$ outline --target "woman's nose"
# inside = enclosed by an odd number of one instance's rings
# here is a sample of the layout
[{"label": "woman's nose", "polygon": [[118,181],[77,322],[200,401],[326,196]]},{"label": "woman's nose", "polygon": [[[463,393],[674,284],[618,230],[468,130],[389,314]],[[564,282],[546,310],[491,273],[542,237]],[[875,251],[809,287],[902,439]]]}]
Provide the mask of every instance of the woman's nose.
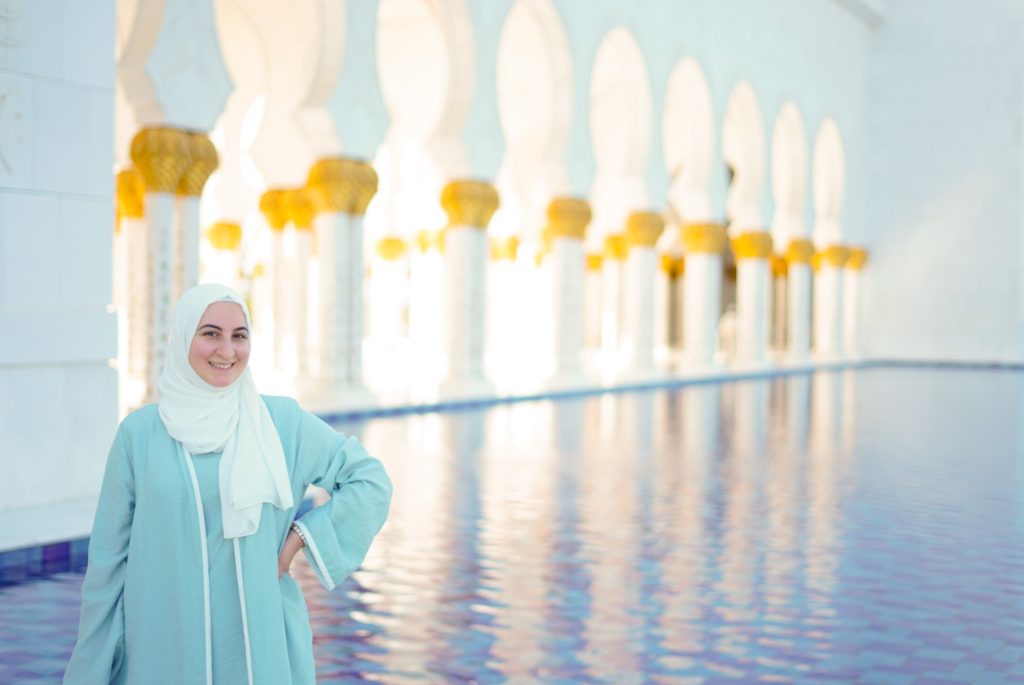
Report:
[{"label": "woman's nose", "polygon": [[234,348],[231,339],[227,337],[223,337],[219,346],[218,350],[221,355],[227,358],[230,358],[234,356]]}]

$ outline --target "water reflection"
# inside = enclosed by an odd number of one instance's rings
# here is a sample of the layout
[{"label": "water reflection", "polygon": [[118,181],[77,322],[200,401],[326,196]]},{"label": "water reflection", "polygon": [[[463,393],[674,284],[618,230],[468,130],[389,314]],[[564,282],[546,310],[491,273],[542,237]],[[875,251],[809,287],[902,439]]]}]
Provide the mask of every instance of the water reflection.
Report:
[{"label": "water reflection", "polygon": [[[396,487],[391,517],[360,571],[333,593],[324,592],[303,562],[294,571],[307,592],[320,683],[385,682],[654,683],[859,681],[901,682],[936,667],[927,650],[960,651],[976,673],[1000,682],[1014,664],[986,657],[1001,649],[1024,650],[1024,533],[1020,435],[1022,376],[877,370],[693,386],[674,392],[614,394],[564,401],[515,404],[445,415],[414,415],[343,426],[385,459]],[[27,655],[31,631],[20,612],[50,586],[26,584],[24,573],[0,592],[0,641]],[[78,606],[66,599],[81,575],[65,574],[57,601],[68,615],[46,623],[73,626]],[[39,634],[40,664],[61,663],[70,644]],[[992,652],[972,653],[968,644],[985,644]]]}]

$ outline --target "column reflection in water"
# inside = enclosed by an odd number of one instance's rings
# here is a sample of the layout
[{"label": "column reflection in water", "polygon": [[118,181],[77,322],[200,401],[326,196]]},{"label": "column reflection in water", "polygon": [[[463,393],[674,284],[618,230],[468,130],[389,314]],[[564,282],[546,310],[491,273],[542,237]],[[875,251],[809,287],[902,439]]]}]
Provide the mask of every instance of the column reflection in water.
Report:
[{"label": "column reflection in water", "polygon": [[668,447],[666,467],[659,477],[669,486],[671,507],[666,513],[669,522],[675,522],[667,533],[669,543],[664,562],[665,583],[673,590],[667,594],[663,623],[667,656],[662,660],[666,665],[681,668],[691,667],[705,659],[710,648],[704,627],[707,619],[712,559],[713,531],[709,524],[709,511],[714,489],[712,468],[717,450],[720,424],[720,385],[714,384],[687,388],[679,393],[679,406],[675,427],[668,434],[676,436],[674,448]]},{"label": "column reflection in water", "polygon": [[487,559],[482,552],[483,509],[482,500],[483,467],[480,454],[484,445],[484,411],[474,410],[444,416],[444,444],[447,451],[440,509],[430,516],[440,528],[439,538],[441,559],[437,581],[440,592],[433,606],[424,634],[429,649],[428,670],[449,680],[488,681],[501,676],[494,668],[493,654],[495,614],[499,602],[492,581],[493,560]]},{"label": "column reflection in water", "polygon": [[804,628],[801,587],[804,574],[801,551],[805,503],[804,492],[804,460],[810,377],[796,376],[791,378],[772,381],[770,385],[771,427],[765,449],[764,494],[763,574],[760,582],[764,590],[762,616],[779,664],[791,664],[802,672],[810,667],[803,662],[807,643],[801,634]]},{"label": "column reflection in water", "polygon": [[586,486],[581,497],[582,526],[590,546],[597,555],[590,567],[592,574],[592,609],[586,617],[584,635],[590,647],[588,655],[591,667],[597,672],[608,675],[612,682],[631,682],[615,676],[624,672],[637,672],[636,654],[625,648],[640,627],[633,610],[636,600],[636,583],[632,561],[625,551],[637,533],[634,527],[636,494],[635,465],[636,454],[631,443],[634,432],[630,416],[624,412],[625,396],[616,394],[600,397],[599,443],[584,449],[580,472]]},{"label": "column reflection in water", "polygon": [[553,483],[551,450],[539,444],[538,437],[549,435],[552,424],[553,406],[547,402],[498,406],[489,411],[484,492],[485,527],[484,532],[486,557],[495,561],[491,576],[502,601],[497,611],[492,652],[501,672],[509,678],[527,681],[543,667],[551,642],[546,636],[546,618],[543,611],[548,594],[545,586],[549,577],[547,564],[557,488]]},{"label": "column reflection in water", "polygon": [[624,650],[639,657],[638,663],[648,678],[671,675],[671,667],[678,665],[671,659],[667,659],[666,633],[662,620],[667,608],[666,598],[670,594],[666,576],[665,556],[670,546],[671,529],[674,523],[667,510],[675,497],[665,476],[669,467],[664,456],[664,438],[670,417],[664,410],[666,393],[640,392],[622,396],[633,429],[635,494],[635,515],[632,522],[636,527],[631,547],[635,578],[631,599],[641,627]]},{"label": "column reflection in water", "polygon": [[[715,588],[720,598],[718,605],[719,619],[723,622],[715,642],[716,651],[731,657],[734,665],[746,665],[756,654],[754,623],[758,616],[757,577],[760,572],[761,513],[760,508],[761,471],[764,447],[766,400],[766,385],[762,380],[726,386],[723,390],[723,409],[732,429],[725,434],[722,469],[723,528],[718,559],[718,577]],[[723,669],[728,676],[731,670]]]},{"label": "column reflection in water", "polygon": [[592,410],[598,406],[592,400],[561,402],[553,406],[553,420],[547,433],[551,457],[546,464],[551,486],[546,498],[550,508],[546,514],[550,528],[539,546],[544,558],[541,562],[543,599],[539,605],[542,618],[540,641],[544,659],[533,676],[558,681],[589,681],[591,668],[585,657],[591,650],[585,630],[593,608],[591,560],[586,554],[590,545],[581,510],[580,482],[591,477],[584,462],[584,454],[590,454],[596,443],[592,420],[585,419],[585,406]]},{"label": "column reflection in water", "polygon": [[833,629],[839,625],[834,604],[838,565],[842,545],[837,487],[840,477],[837,455],[839,419],[842,413],[840,387],[841,378],[837,373],[815,373],[812,383],[810,438],[807,472],[807,522],[805,554],[806,598],[810,615],[808,621],[815,629],[809,636],[816,640],[815,649],[826,653],[833,645]]}]

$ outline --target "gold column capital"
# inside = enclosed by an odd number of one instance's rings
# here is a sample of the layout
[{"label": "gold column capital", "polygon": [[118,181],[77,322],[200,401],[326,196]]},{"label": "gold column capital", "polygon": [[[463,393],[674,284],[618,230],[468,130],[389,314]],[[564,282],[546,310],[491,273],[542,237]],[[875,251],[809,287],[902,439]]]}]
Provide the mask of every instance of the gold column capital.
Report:
[{"label": "gold column capital", "polygon": [[771,258],[770,263],[772,275],[777,278],[787,276],[788,272],[788,262],[786,257],[781,254],[774,254]]},{"label": "gold column capital", "polygon": [[606,237],[603,246],[603,255],[605,259],[615,260],[620,261],[625,259],[627,254],[628,249],[625,236],[620,234],[613,234]]},{"label": "gold column capital", "polygon": [[823,266],[826,263],[835,268],[842,268],[849,257],[849,249],[841,245],[833,245],[824,249],[820,254]]},{"label": "gold column capital", "polygon": [[395,236],[386,236],[378,241],[376,248],[378,254],[383,260],[392,261],[399,259],[406,253],[407,247],[406,243],[402,238]]},{"label": "gold column capital", "polygon": [[378,176],[372,165],[365,161],[352,158],[334,157],[319,160],[311,167],[306,186],[314,193],[318,210],[322,211],[355,215],[363,215],[378,189]]},{"label": "gold column capital", "polygon": [[266,219],[271,229],[279,231],[284,229],[289,220],[289,210],[287,202],[287,191],[283,189],[268,189],[261,196],[259,202],[259,209]]},{"label": "gold column capital", "polygon": [[316,213],[316,198],[311,190],[304,188],[292,188],[285,191],[284,200],[288,220],[292,222],[297,230],[311,230]]},{"label": "gold column capital", "polygon": [[505,260],[515,261],[518,253],[519,241],[518,237],[513,235],[502,238],[492,238],[490,242],[490,253],[491,259],[496,261]]},{"label": "gold column capital", "polygon": [[194,132],[188,132],[187,136],[190,156],[189,163],[179,180],[176,190],[177,194],[188,196],[200,196],[209,177],[217,168],[219,164],[219,157],[215,147],[206,134]]},{"label": "gold column capital", "polygon": [[564,237],[580,239],[584,239],[587,227],[592,217],[591,209],[587,201],[579,198],[571,197],[556,197],[549,203],[546,211],[547,219],[547,226],[545,230],[552,237]]},{"label": "gold column capital", "polygon": [[686,224],[682,230],[682,242],[687,253],[702,253],[721,254],[724,250],[727,243],[726,228],[720,224],[708,223]]},{"label": "gold column capital", "polygon": [[732,249],[737,260],[754,259],[766,259],[771,256],[773,244],[772,238],[769,233],[762,231],[749,231],[741,234],[732,239]]},{"label": "gold column capital", "polygon": [[586,269],[588,272],[593,271],[598,271],[601,269],[603,261],[603,256],[598,253],[591,253],[586,255]]},{"label": "gold column capital", "polygon": [[785,258],[789,264],[811,264],[815,251],[813,244],[809,239],[801,238],[796,238],[789,241],[785,254]]},{"label": "gold column capital", "polygon": [[499,205],[499,195],[493,186],[487,182],[468,180],[456,180],[448,183],[443,189],[441,195],[441,204],[448,217],[449,226],[466,226],[485,229]]},{"label": "gold column capital", "polygon": [[865,248],[857,247],[850,247],[848,259],[845,266],[852,270],[858,271],[863,270],[868,260],[869,255],[867,250]]},{"label": "gold column capital", "polygon": [[625,232],[626,241],[629,248],[636,247],[654,247],[665,226],[664,218],[658,213],[646,211],[631,212],[627,218]]},{"label": "gold column capital", "polygon": [[141,219],[144,215],[145,180],[137,168],[131,167],[119,172],[116,177],[116,198],[117,208],[120,218]]},{"label": "gold column capital", "polygon": [[660,269],[667,274],[670,279],[675,279],[685,274],[685,258],[681,256],[675,256],[668,254],[662,254],[660,260]]},{"label": "gold column capital", "polygon": [[234,250],[238,248],[241,242],[242,234],[242,229],[240,224],[236,222],[219,221],[212,224],[207,228],[205,233],[207,239],[213,247],[219,250]]},{"label": "gold column capital", "polygon": [[444,230],[419,230],[414,237],[414,242],[421,253],[425,253],[432,248],[442,254],[444,250]]},{"label": "gold column capital", "polygon": [[133,138],[130,148],[130,156],[133,164],[143,176],[147,192],[162,193],[174,193],[177,189],[179,182],[191,163],[191,145],[188,132],[168,127],[147,127],[140,130]]}]

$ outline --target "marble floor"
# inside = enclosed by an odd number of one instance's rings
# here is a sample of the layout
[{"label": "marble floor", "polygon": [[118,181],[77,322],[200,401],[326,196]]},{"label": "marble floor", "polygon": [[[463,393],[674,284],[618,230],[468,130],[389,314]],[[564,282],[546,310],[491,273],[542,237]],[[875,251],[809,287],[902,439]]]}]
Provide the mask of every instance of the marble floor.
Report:
[{"label": "marble floor", "polygon": [[[502,405],[462,411],[375,418],[337,424],[385,461],[396,487],[391,517],[359,572],[328,594],[301,561],[296,569],[310,609],[320,683],[894,683],[1024,683],[1024,371],[926,368],[867,368],[778,378]],[[0,684],[58,683],[75,637],[86,542],[74,541],[0,554]]]}]

